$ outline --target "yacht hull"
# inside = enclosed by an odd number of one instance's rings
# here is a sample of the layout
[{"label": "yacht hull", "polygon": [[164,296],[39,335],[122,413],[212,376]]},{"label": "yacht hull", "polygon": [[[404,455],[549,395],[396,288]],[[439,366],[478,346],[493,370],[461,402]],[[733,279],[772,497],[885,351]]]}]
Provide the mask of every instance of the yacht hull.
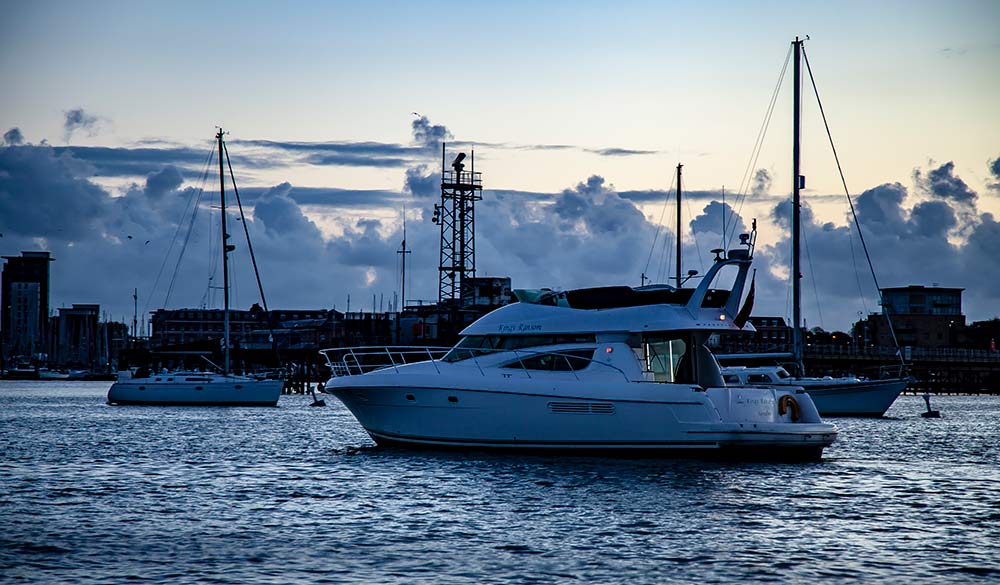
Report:
[{"label": "yacht hull", "polygon": [[115,382],[109,390],[107,400],[108,404],[121,405],[175,406],[275,406],[280,396],[283,383],[279,380],[234,380],[203,382],[159,382],[140,379]]},{"label": "yacht hull", "polygon": [[[707,392],[684,387],[676,391],[658,384],[621,384],[617,387],[597,386],[590,392],[560,391],[560,387],[549,385],[546,394],[512,389],[478,389],[413,385],[345,384],[344,378],[332,378],[326,389],[342,401],[378,445],[429,448],[643,456],[681,456],[758,458],[796,460],[819,458],[823,449],[835,440],[836,428],[818,421],[792,423],[789,414],[777,415],[778,391],[755,389],[711,389]],[[805,394],[799,396],[804,411],[812,408]],[[719,411],[726,411],[728,422],[722,419]],[[726,401],[722,409],[714,402]]]}]

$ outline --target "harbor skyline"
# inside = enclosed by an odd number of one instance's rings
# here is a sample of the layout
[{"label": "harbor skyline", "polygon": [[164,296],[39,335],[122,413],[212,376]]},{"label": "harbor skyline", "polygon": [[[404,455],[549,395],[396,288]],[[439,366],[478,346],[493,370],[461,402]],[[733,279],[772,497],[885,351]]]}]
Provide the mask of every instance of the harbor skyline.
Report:
[{"label": "harbor skyline", "polygon": [[[145,310],[161,307],[153,289],[167,254],[192,189],[197,189],[215,123],[226,127],[267,289],[274,305],[308,307],[369,308],[373,295],[387,298],[400,289],[398,263],[402,207],[408,207],[409,299],[436,300],[438,227],[430,223],[443,140],[455,154],[474,148],[485,186],[477,227],[479,275],[510,275],[516,288],[639,285],[641,274],[665,281],[672,219],[662,212],[676,162],[684,163],[689,206],[684,215],[686,265],[705,273],[712,249],[721,246],[721,189],[736,193],[791,37],[811,34],[807,48],[883,288],[919,284],[967,288],[964,307],[971,320],[994,318],[1000,296],[976,275],[1000,272],[994,252],[1000,245],[1000,117],[992,104],[1000,84],[1000,35],[993,28],[999,10],[989,2],[893,4],[811,7],[790,18],[787,3],[760,9],[725,3],[705,11],[684,3],[669,7],[635,2],[618,11],[597,4],[536,6],[522,28],[513,26],[526,6],[295,5],[279,16],[272,35],[264,25],[277,8],[256,3],[230,19],[220,36],[171,7],[93,4],[85,14],[70,15],[55,2],[10,7],[0,71],[11,84],[0,123],[5,145],[0,153],[0,252],[47,249],[53,253],[52,306],[98,301],[116,317],[132,314],[132,288],[139,288]],[[804,172],[808,178],[806,240],[818,298],[805,289],[807,325],[842,330],[861,315],[879,310],[871,277],[855,276],[858,250],[845,223],[846,207],[813,102],[806,109]],[[758,314],[787,315],[788,137],[787,79],[748,190],[758,194],[737,209],[745,225],[757,217],[762,243],[757,260]],[[210,261],[192,256],[179,274],[173,306],[202,306],[210,301]],[[237,274],[236,304],[246,309],[253,301],[248,268]],[[138,38],[135,20],[157,24],[147,38]],[[497,24],[501,35],[477,34],[476,22]],[[476,80],[475,91],[464,90],[463,79]],[[214,52],[232,65],[219,70]],[[900,34],[882,34],[887,22]]]}]

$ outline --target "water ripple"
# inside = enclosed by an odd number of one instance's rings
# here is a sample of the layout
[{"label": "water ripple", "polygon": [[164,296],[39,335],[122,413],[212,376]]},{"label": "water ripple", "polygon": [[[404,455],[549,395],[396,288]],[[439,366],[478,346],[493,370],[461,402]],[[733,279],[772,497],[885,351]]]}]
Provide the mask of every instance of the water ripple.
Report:
[{"label": "water ripple", "polygon": [[279,409],[109,407],[102,402],[107,385],[1,383],[0,393],[0,575],[32,581],[198,583],[266,582],[369,583],[701,582],[910,581],[952,583],[1000,579],[1000,469],[1000,398],[935,398],[944,419],[920,419],[923,401],[915,397],[901,397],[886,420],[840,419],[841,437],[822,462],[792,465],[419,452],[377,449],[339,402],[322,409],[309,408],[309,397],[283,397]]}]

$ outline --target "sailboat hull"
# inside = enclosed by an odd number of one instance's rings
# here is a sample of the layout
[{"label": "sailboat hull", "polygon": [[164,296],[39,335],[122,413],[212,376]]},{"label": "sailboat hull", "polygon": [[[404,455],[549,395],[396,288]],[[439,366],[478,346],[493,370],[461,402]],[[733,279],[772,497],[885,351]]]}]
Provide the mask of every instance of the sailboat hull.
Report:
[{"label": "sailboat hull", "polygon": [[852,383],[803,385],[822,416],[837,416],[882,417],[907,385],[907,380],[903,379],[862,381]]},{"label": "sailboat hull", "polygon": [[257,380],[219,376],[203,377],[163,376],[159,381],[155,378],[149,379],[133,379],[115,382],[109,390],[107,400],[108,404],[121,405],[178,406],[275,406],[280,396],[283,383],[279,380]]}]

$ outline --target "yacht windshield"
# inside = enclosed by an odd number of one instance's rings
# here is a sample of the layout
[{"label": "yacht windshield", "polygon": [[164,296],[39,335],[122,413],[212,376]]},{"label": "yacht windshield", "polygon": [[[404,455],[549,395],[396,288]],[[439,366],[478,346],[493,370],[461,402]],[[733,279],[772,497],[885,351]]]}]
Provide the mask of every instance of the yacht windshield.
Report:
[{"label": "yacht windshield", "polygon": [[691,363],[690,343],[688,339],[679,337],[674,338],[660,337],[647,337],[643,341],[646,371],[652,373],[655,381],[671,383],[689,383],[694,381],[693,369]]},{"label": "yacht windshield", "polygon": [[457,362],[485,354],[541,346],[578,343],[594,343],[596,337],[592,334],[566,334],[550,336],[468,336],[459,341],[441,360],[447,362]]}]

